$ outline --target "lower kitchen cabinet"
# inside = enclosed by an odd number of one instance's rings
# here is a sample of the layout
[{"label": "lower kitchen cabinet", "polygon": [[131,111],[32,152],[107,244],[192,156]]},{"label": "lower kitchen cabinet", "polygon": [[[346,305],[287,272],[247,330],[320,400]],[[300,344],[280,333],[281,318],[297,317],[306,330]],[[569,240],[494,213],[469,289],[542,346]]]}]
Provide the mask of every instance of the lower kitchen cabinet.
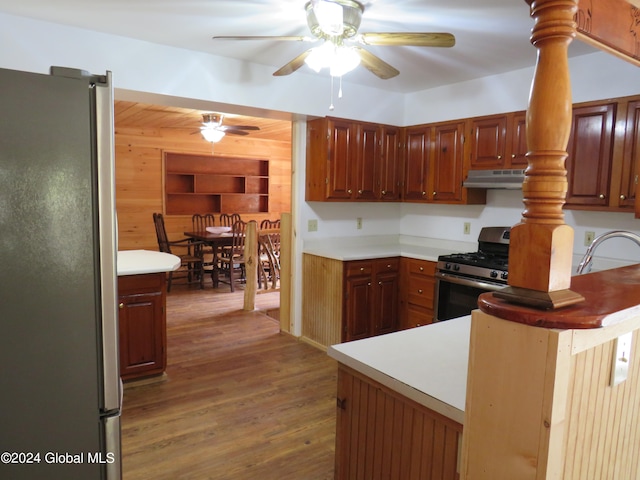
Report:
[{"label": "lower kitchen cabinet", "polygon": [[335,480],[350,480],[378,478],[405,479],[409,478],[455,480],[459,478],[458,467],[458,454],[462,432],[462,425],[433,411],[414,401],[339,363],[338,378],[335,471]]},{"label": "lower kitchen cabinet", "polygon": [[435,276],[436,262],[425,260],[403,257],[400,264],[401,268],[400,283],[401,298],[400,327],[402,329],[412,328],[433,323],[434,317]]},{"label": "lower kitchen cabinet", "polygon": [[368,260],[362,260],[345,262],[344,270],[345,286],[344,309],[344,328],[343,341],[351,341],[381,334],[390,333],[398,329],[399,307],[399,257]]},{"label": "lower kitchen cabinet", "polygon": [[166,367],[166,291],[165,272],[148,274],[124,276],[118,277],[118,282],[120,362],[120,372],[122,380],[129,380],[140,377],[162,374]]}]

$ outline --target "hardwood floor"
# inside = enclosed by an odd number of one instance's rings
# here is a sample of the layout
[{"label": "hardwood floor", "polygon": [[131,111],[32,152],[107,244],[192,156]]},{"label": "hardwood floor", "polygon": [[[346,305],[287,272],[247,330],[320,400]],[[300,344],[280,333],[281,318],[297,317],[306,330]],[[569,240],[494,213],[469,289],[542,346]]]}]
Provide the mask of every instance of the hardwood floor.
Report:
[{"label": "hardwood floor", "polygon": [[338,365],[323,352],[279,331],[279,323],[264,312],[278,307],[279,293],[257,295],[255,312],[242,312],[242,288],[231,294],[223,285],[216,294],[209,284],[204,291],[176,285],[167,298],[168,365],[166,380],[161,383],[125,386],[122,420],[123,468],[124,480],[201,479],[319,480],[334,478],[335,404]]}]

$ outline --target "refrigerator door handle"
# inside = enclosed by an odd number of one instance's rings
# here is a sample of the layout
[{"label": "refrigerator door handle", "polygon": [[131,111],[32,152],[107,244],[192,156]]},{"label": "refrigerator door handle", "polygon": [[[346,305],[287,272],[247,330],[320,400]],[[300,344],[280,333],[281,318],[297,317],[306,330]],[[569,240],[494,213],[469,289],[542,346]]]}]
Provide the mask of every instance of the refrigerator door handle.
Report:
[{"label": "refrigerator door handle", "polygon": [[96,113],[98,184],[98,197],[100,244],[100,257],[102,312],[103,388],[103,412],[120,410],[122,391],[119,368],[119,342],[117,296],[117,261],[116,257],[117,233],[115,210],[115,174],[114,161],[113,90],[110,71],[105,76],[97,77],[93,85],[96,104]]}]

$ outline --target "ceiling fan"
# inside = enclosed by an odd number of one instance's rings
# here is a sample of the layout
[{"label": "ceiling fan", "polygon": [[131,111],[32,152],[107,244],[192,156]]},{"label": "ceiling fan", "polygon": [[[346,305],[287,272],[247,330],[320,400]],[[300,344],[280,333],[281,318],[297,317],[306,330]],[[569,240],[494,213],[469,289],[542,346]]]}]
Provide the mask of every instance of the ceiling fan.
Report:
[{"label": "ceiling fan", "polygon": [[200,132],[206,140],[212,143],[215,143],[221,140],[226,134],[241,135],[248,135],[248,131],[255,131],[260,129],[259,127],[247,125],[223,125],[224,114],[204,113],[202,125],[200,128]]},{"label": "ceiling fan", "polygon": [[328,67],[332,76],[339,77],[361,64],[372,73],[382,79],[389,79],[399,75],[399,71],[375,55],[364,49],[360,45],[447,47],[455,46],[455,37],[449,33],[358,33],[365,6],[356,0],[310,0],[305,5],[307,24],[313,36],[214,36],[213,40],[274,40],[278,41],[323,42],[320,46],[307,50],[276,71],[273,76],[282,76],[291,74],[306,64],[316,71]]}]

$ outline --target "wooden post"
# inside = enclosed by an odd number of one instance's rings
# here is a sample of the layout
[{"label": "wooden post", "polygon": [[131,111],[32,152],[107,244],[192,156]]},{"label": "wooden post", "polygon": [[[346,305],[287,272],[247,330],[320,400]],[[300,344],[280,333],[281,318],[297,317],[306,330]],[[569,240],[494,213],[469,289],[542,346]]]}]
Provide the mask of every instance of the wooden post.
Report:
[{"label": "wooden post", "polygon": [[511,229],[509,264],[509,287],[500,292],[499,297],[515,302],[542,308],[557,308],[582,301],[583,297],[570,291],[574,230],[564,223],[563,207],[567,190],[566,170],[564,165],[572,118],[572,103],[568,61],[568,47],[576,34],[574,15],[577,10],[577,0],[534,0],[531,4],[531,14],[535,21],[531,41],[538,50],[537,62],[532,85],[526,121],[527,155],[529,163],[523,185],[523,201],[525,205],[522,221]]},{"label": "wooden post", "polygon": [[292,250],[293,238],[292,217],[290,213],[282,213],[281,218],[280,237],[281,241],[280,252],[280,263],[281,267],[280,274],[280,329],[284,332],[291,332],[293,329],[291,321],[292,276],[292,265],[293,257]]},{"label": "wooden post", "polygon": [[246,224],[245,251],[244,249],[246,282],[244,294],[244,301],[243,310],[252,311],[255,309],[255,298],[257,287],[258,264],[257,233],[257,222],[252,220]]}]

